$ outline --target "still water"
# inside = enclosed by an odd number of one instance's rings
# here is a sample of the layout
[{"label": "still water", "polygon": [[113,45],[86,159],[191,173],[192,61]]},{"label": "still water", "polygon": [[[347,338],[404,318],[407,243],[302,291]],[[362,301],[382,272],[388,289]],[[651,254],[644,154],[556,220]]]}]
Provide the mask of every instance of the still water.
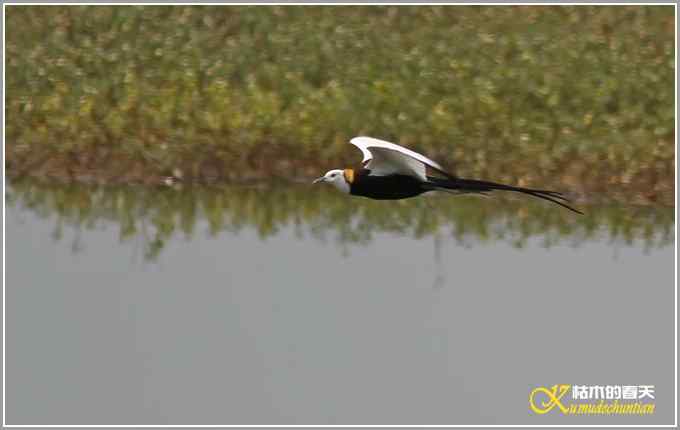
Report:
[{"label": "still water", "polygon": [[[400,202],[375,202],[338,196],[333,190],[298,186],[273,187],[163,188],[50,186],[19,182],[8,187],[6,197],[6,318],[7,424],[659,424],[673,422],[674,209],[607,205],[583,207],[588,215],[581,217],[542,202],[437,196]],[[656,412],[648,417],[561,417],[557,409],[539,417],[529,410],[528,395],[534,387],[558,384],[655,385]]]}]

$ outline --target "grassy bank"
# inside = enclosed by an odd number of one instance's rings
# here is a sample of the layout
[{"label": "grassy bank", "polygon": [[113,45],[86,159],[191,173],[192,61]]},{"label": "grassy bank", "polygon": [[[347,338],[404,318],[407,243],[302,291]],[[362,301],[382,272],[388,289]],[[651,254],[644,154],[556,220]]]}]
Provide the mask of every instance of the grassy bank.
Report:
[{"label": "grassy bank", "polygon": [[587,216],[576,216],[565,210],[531,199],[484,199],[464,197],[454,199],[446,196],[390,202],[377,202],[366,199],[347,199],[344,195],[308,185],[268,187],[223,186],[217,187],[195,186],[183,189],[165,187],[68,185],[48,185],[29,180],[19,180],[10,187],[7,197],[8,208],[22,207],[31,212],[54,220],[53,238],[60,240],[75,230],[74,249],[80,248],[78,231],[101,229],[103,225],[117,226],[121,242],[141,244],[148,258],[156,258],[170,240],[197,235],[218,236],[222,233],[254,228],[264,240],[282,229],[295,227],[298,235],[347,244],[369,242],[378,233],[392,233],[417,238],[437,237],[455,241],[460,244],[503,242],[522,248],[529,240],[540,239],[545,247],[561,244],[577,246],[596,237],[610,242],[641,243],[647,248],[670,246],[674,240],[674,209],[608,204],[589,206]]},{"label": "grassy bank", "polygon": [[354,135],[364,134],[390,139],[427,153],[463,176],[572,189],[578,192],[608,191],[635,192],[652,201],[672,202],[674,163],[674,19],[672,6],[576,7],[269,7],[7,6],[6,11],[6,143],[8,175],[17,178],[28,176],[96,182],[157,182],[163,175],[180,174],[188,180],[219,181],[258,177],[312,177],[329,168],[356,163],[360,154],[345,142]]}]

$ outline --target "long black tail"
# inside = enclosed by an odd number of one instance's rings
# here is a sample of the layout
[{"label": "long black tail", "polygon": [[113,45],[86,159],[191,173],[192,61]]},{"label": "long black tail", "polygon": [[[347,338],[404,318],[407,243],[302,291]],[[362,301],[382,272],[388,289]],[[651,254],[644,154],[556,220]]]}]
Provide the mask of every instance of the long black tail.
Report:
[{"label": "long black tail", "polygon": [[579,214],[584,213],[568,205],[569,201],[562,193],[554,191],[534,189],[507,185],[486,181],[457,178],[453,177],[446,179],[428,176],[428,185],[432,185],[433,189],[437,189],[457,191],[463,193],[473,193],[484,194],[493,190],[512,191],[526,194],[549,201]]}]

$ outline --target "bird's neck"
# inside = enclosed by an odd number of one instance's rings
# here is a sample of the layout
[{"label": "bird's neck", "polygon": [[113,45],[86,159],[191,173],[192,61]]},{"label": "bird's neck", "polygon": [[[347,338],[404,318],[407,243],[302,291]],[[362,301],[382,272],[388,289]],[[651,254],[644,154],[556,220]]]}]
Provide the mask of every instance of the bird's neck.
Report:
[{"label": "bird's neck", "polygon": [[345,168],[343,172],[344,173],[344,177],[346,181],[348,184],[352,184],[354,182],[354,178],[355,174],[354,169],[349,168]]}]

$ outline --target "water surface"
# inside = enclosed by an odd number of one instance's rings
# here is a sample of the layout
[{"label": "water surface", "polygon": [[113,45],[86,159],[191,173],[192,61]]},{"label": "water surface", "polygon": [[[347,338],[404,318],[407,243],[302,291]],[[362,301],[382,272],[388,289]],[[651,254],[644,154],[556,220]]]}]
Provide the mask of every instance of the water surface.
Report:
[{"label": "water surface", "polygon": [[[673,209],[614,205],[584,206],[587,216],[579,217],[559,208],[525,199],[508,200],[436,197],[400,202],[376,202],[339,196],[331,190],[303,186],[269,187],[163,188],[51,186],[18,181],[7,189],[7,316],[7,423],[12,424],[563,424],[670,423],[673,415]],[[644,417],[573,417],[567,420],[554,413],[535,417],[528,408],[528,393],[533,387],[557,384],[653,384],[656,388],[657,413]]]}]

